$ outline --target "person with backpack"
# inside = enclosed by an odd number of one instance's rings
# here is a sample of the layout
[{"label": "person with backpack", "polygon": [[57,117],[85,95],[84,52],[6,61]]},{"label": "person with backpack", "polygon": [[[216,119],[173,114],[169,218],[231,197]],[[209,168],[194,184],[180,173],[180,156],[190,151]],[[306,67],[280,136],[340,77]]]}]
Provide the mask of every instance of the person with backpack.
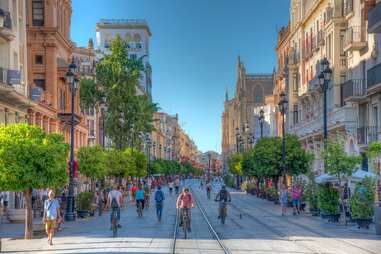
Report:
[{"label": "person with backpack", "polygon": [[227,190],[225,185],[222,185],[221,189],[215,198],[215,201],[219,202],[219,208],[218,219],[222,218],[221,217],[221,215],[222,209],[226,209],[226,202],[231,202],[231,196],[229,192]]},{"label": "person with backpack", "polygon": [[[122,202],[122,196],[123,196],[121,192],[116,189],[118,188],[113,187],[111,191],[109,192],[108,197],[108,207],[114,210],[117,210],[117,213],[118,227],[121,228],[121,225],[119,224],[120,220],[120,209]],[[110,213],[110,223],[112,223],[112,213]]]},{"label": "person with backpack", "polygon": [[164,198],[164,193],[161,189],[161,185],[157,186],[157,191],[156,191],[154,196],[156,204],[156,213],[158,221],[159,222],[161,222],[162,212],[163,208],[163,204],[165,197]]}]

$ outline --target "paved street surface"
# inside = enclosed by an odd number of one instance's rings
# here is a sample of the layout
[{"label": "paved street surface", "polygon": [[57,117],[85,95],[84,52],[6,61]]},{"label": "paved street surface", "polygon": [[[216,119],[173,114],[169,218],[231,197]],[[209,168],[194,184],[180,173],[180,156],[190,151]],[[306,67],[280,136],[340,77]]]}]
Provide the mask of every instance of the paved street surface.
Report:
[{"label": "paved street surface", "polygon": [[[217,210],[218,204],[212,200],[207,200],[205,190],[200,190],[198,183],[193,184],[189,183],[200,205],[192,210],[192,231],[187,240],[183,239],[183,234],[180,227],[177,234],[176,253],[195,253],[274,254],[279,253],[300,254],[304,253],[361,254],[381,254],[381,237],[376,237],[373,227],[369,230],[358,230],[354,225],[344,226],[328,223],[324,220],[306,215],[300,216],[292,216],[290,210],[288,216],[280,217],[280,209],[271,202],[238,192],[232,191],[232,202],[228,209],[228,218],[226,224],[222,225],[217,218]],[[157,222],[152,207],[145,211],[143,218],[137,218],[135,208],[130,204],[122,213],[122,227],[117,238],[112,238],[109,228],[109,213],[105,214],[101,217],[96,216],[88,219],[66,224],[64,230],[58,233],[54,242],[54,246],[48,246],[46,238],[36,239],[27,241],[21,240],[23,225],[0,225],[0,236],[2,236],[2,252],[7,253],[170,253],[173,245],[173,239],[175,219],[175,197],[166,193],[164,214],[162,223]],[[199,208],[203,209],[206,215],[227,251],[225,252],[215,239],[203,217]],[[214,192],[220,188],[219,184],[214,184]]]}]

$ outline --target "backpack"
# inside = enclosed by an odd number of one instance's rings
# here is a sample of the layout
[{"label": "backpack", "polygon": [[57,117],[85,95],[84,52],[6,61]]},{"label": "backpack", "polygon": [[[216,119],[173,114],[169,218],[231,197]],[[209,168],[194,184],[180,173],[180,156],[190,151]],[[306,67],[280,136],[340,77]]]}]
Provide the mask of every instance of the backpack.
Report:
[{"label": "backpack", "polygon": [[115,209],[119,207],[116,197],[114,197],[111,195],[112,196],[111,207],[111,208]]},{"label": "backpack", "polygon": [[228,198],[228,195],[226,190],[221,190],[220,193],[220,199],[221,201],[225,201],[226,202]]},{"label": "backpack", "polygon": [[162,191],[157,191],[155,195],[155,200],[157,203],[161,203],[164,199],[164,196]]}]

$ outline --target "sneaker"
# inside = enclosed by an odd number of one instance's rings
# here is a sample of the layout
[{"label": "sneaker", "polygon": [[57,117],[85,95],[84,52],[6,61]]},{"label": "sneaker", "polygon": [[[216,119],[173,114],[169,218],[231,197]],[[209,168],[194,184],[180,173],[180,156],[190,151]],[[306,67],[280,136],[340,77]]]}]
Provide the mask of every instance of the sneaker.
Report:
[{"label": "sneaker", "polygon": [[123,227],[119,224],[116,226],[119,228]]}]

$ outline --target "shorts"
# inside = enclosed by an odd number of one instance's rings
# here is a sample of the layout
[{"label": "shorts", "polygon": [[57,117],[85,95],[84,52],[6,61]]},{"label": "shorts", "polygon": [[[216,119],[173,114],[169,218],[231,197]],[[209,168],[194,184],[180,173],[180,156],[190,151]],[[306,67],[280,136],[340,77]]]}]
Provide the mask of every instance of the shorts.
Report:
[{"label": "shorts", "polygon": [[293,202],[293,206],[300,206],[300,200],[298,199],[293,199],[292,204]]},{"label": "shorts", "polygon": [[55,228],[56,220],[54,219],[52,220],[46,220],[45,225],[47,231],[49,231]]}]

